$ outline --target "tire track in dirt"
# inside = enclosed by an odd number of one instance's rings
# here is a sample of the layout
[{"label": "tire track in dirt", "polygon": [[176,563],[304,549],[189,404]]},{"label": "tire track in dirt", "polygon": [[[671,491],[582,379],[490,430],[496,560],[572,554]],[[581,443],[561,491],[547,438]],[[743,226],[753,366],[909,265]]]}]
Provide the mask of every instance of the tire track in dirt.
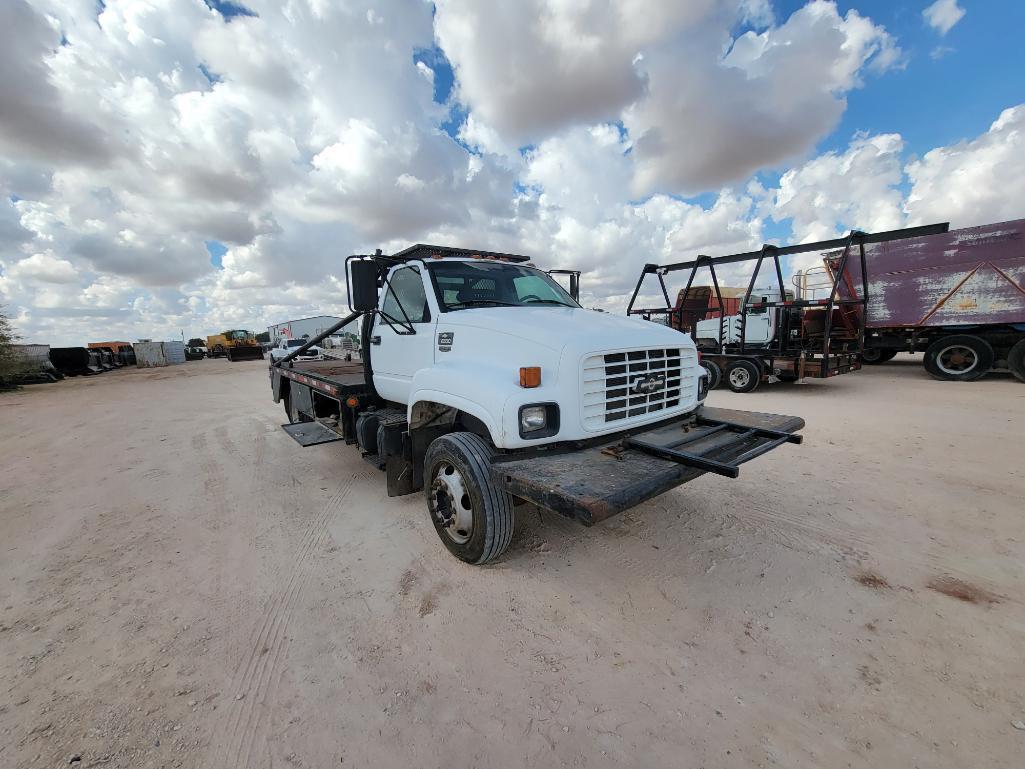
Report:
[{"label": "tire track in dirt", "polygon": [[725,518],[735,521],[746,528],[763,531],[784,547],[814,554],[838,553],[842,555],[864,557],[874,549],[874,543],[857,530],[831,519],[822,519],[791,512],[782,504],[771,506],[757,500],[747,500],[748,504],[741,508],[722,506],[721,515]]},{"label": "tire track in dirt", "polygon": [[284,658],[289,642],[286,632],[298,601],[309,578],[310,571],[307,567],[312,554],[317,552],[329,535],[329,522],[349,495],[353,484],[362,477],[355,473],[337,491],[309,523],[292,563],[286,583],[267,601],[255,640],[246,656],[237,667],[229,690],[232,698],[227,707],[237,704],[219,729],[212,747],[215,751],[213,767],[246,767],[251,751],[262,735],[271,695],[280,677],[280,661]]},{"label": "tire track in dirt", "polygon": [[218,443],[221,447],[225,455],[229,456],[237,465],[252,468],[258,467],[258,463],[244,456],[237,446],[228,434],[228,425],[223,423],[216,426],[213,431],[215,437]]},{"label": "tire track in dirt", "polygon": [[[212,599],[221,628],[238,627],[249,613],[252,601],[250,592],[233,590],[234,564],[240,553],[244,558],[247,542],[240,542],[239,532],[251,532],[251,528],[241,521],[237,507],[229,501],[227,484],[232,479],[219,452],[210,446],[210,430],[193,435],[192,446],[203,472],[203,498],[208,506],[209,527],[220,542],[213,545],[222,551],[220,555],[221,567],[214,571],[213,580]],[[231,658],[242,652],[231,633],[223,633],[225,657]]]}]

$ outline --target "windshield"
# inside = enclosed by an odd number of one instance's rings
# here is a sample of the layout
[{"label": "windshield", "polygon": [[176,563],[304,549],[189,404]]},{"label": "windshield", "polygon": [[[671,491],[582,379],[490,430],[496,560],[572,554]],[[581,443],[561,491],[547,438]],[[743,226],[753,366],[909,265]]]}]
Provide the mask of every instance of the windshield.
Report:
[{"label": "windshield", "polygon": [[569,294],[547,274],[534,268],[511,264],[486,261],[447,261],[428,264],[434,284],[439,304],[443,311],[449,311],[488,306],[553,306],[580,307]]},{"label": "windshield", "polygon": [[292,339],[287,341],[287,346],[290,348],[294,347],[298,347],[306,343],[306,339]]}]

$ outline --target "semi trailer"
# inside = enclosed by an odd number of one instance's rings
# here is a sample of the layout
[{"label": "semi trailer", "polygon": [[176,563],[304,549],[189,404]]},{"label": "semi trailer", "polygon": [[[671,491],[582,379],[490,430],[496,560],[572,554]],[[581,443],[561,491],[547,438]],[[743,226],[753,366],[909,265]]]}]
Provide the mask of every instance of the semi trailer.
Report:
[{"label": "semi trailer", "polygon": [[[741,465],[786,443],[800,443],[801,418],[705,407],[708,379],[693,341],[677,331],[636,319],[586,310],[553,278],[521,255],[419,244],[394,254],[353,255],[346,260],[350,315],[269,367],[272,398],[283,405],[289,422],[282,428],[303,447],[339,441],[356,447],[384,476],[389,497],[423,492],[432,523],[445,547],[460,560],[481,565],[499,557],[511,543],[516,507],[525,502],[592,525],[708,472],[735,479]],[[299,361],[305,349],[361,317],[361,362]]]},{"label": "semi trailer", "polygon": [[866,244],[864,262],[854,259],[841,268],[842,255],[832,250],[823,254],[823,266],[795,275],[794,283],[802,297],[813,299],[840,276],[837,291],[841,297],[856,297],[862,282],[862,268],[868,278],[863,359],[866,364],[883,364],[900,352],[922,352],[925,370],[936,379],[952,381],[976,380],[991,371],[1008,371],[1025,382],[1025,219],[968,228],[950,230],[946,224],[934,225],[938,232]]}]

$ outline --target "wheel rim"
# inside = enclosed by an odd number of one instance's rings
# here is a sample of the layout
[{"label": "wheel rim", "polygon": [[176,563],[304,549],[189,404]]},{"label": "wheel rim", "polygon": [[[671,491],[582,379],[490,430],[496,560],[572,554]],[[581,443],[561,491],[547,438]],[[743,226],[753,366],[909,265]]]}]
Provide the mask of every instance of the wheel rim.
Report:
[{"label": "wheel rim", "polygon": [[741,389],[747,387],[750,382],[750,373],[744,368],[739,366],[732,369],[729,374],[729,380],[731,385],[736,388]]},{"label": "wheel rim", "polygon": [[979,364],[978,355],[974,349],[966,345],[957,344],[943,348],[936,357],[936,364],[938,369],[948,375],[957,376],[973,371]]},{"label": "wheel rim", "polygon": [[452,463],[444,462],[438,466],[431,488],[430,506],[431,512],[445,536],[457,544],[464,544],[469,541],[473,533],[473,512],[469,495],[462,476],[457,468]]}]

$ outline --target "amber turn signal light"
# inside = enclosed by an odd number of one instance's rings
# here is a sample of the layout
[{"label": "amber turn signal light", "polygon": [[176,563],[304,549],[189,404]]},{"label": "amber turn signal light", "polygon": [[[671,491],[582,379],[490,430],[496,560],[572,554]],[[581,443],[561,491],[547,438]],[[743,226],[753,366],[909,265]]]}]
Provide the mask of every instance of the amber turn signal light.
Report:
[{"label": "amber turn signal light", "polygon": [[519,382],[521,387],[526,388],[538,388],[541,384],[541,367],[521,367],[519,370]]}]

